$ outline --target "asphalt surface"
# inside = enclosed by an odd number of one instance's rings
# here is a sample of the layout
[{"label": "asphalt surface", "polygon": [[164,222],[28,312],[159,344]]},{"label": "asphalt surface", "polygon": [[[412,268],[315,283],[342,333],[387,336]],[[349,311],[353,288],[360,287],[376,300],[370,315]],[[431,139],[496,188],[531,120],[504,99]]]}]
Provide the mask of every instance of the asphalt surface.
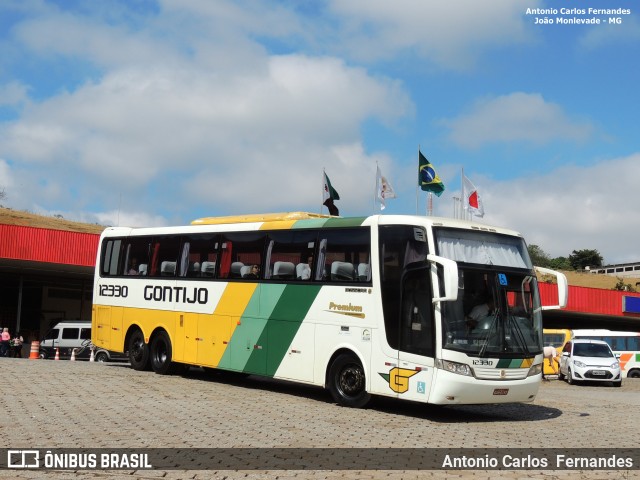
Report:
[{"label": "asphalt surface", "polygon": [[[368,408],[359,410],[340,407],[333,403],[329,394],[320,388],[253,377],[238,377],[212,374],[193,368],[183,376],[162,376],[149,372],[139,372],[122,363],[102,364],[98,363],[0,358],[3,383],[0,405],[4,420],[0,424],[1,447],[7,449],[35,449],[92,448],[115,449],[168,448],[229,448],[364,449],[461,448],[515,448],[524,451],[534,448],[629,448],[638,446],[640,394],[640,380],[626,378],[621,389],[605,385],[569,385],[557,380],[542,383],[537,399],[532,404],[522,404],[440,407],[376,398]],[[596,479],[640,478],[640,470],[406,470],[390,461],[391,469],[379,470],[219,470],[209,467],[205,470],[64,470],[44,469],[0,470],[1,478],[118,479],[298,478],[331,479],[495,478]]]}]

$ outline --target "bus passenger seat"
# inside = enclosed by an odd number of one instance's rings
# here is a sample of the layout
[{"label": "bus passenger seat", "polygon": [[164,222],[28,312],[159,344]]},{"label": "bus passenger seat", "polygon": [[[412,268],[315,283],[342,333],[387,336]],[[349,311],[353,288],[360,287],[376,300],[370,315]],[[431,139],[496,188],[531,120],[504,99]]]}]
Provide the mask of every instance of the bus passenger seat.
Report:
[{"label": "bus passenger seat", "polygon": [[140,264],[139,267],[139,273],[137,273],[141,276],[146,276],[147,274],[147,264]]},{"label": "bus passenger seat", "polygon": [[241,262],[233,262],[231,265],[229,278],[241,278],[241,270],[245,263]]},{"label": "bus passenger seat", "polygon": [[200,272],[200,263],[198,262],[189,262],[188,267],[187,275],[188,277],[192,277],[199,276]]},{"label": "bus passenger seat", "polygon": [[300,263],[296,265],[296,278],[299,280],[309,280],[311,275],[310,267],[309,264],[305,263]]},{"label": "bus passenger seat", "polygon": [[240,274],[242,278],[246,277],[250,272],[251,274],[252,266],[248,265],[245,265],[240,268]]},{"label": "bus passenger seat", "polygon": [[201,274],[201,276],[206,277],[213,277],[215,272],[215,267],[216,263],[214,262],[204,261],[206,262],[202,262],[201,269],[200,268]]},{"label": "bus passenger seat", "polygon": [[276,261],[273,267],[273,272],[272,279],[295,279],[295,266],[292,262]]},{"label": "bus passenger seat", "polygon": [[355,272],[353,264],[348,262],[335,261],[331,265],[331,280],[335,281],[339,281],[343,280],[352,281],[354,278]]},{"label": "bus passenger seat", "polygon": [[161,276],[175,276],[176,262],[167,261],[163,261],[161,264]]},{"label": "bus passenger seat", "polygon": [[370,272],[368,263],[361,263],[357,265],[358,279],[361,281],[369,281],[370,277],[369,272]]}]

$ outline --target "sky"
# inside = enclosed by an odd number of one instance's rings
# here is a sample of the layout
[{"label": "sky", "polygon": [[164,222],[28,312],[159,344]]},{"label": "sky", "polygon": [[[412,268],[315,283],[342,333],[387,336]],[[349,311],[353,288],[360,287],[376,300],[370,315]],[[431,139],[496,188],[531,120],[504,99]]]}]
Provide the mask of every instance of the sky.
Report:
[{"label": "sky", "polygon": [[[140,226],[182,225],[204,216],[293,211],[329,213],[321,204],[323,169],[341,198],[336,203],[342,216],[381,214],[427,215],[428,195],[417,188],[418,149],[431,161],[446,188],[440,197],[432,196],[432,215],[452,217],[461,191],[461,171],[475,184],[486,214],[473,222],[512,228],[553,258],[584,249],[598,249],[606,264],[640,261],[639,189],[640,171],[640,92],[640,6],[631,0],[455,0],[320,0],[314,1],[272,0],[0,0],[0,190],[4,207],[103,225]],[[374,197],[377,165],[397,193],[382,212]],[[566,24],[572,20],[599,20],[601,24]],[[605,15],[588,9],[627,9]]]}]

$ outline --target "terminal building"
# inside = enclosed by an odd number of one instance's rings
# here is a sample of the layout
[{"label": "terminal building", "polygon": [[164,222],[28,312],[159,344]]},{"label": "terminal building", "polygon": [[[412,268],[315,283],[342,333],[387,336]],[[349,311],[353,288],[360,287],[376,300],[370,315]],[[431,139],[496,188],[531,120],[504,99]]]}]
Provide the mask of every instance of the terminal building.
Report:
[{"label": "terminal building", "polygon": [[640,262],[634,262],[636,263],[617,264],[594,268],[589,268],[589,273],[594,274],[608,275],[623,278],[636,278],[640,283]]},{"label": "terminal building", "polygon": [[96,255],[100,234],[105,227],[66,221],[62,219],[46,217],[0,208],[0,327],[8,327],[11,334],[20,332],[26,342],[40,339],[52,324],[64,319],[91,319],[93,279]]},{"label": "terminal building", "polygon": [[[91,320],[93,279],[99,236],[105,227],[67,221],[63,219],[46,217],[0,208],[0,327],[8,327],[12,335],[19,330],[26,342],[40,339],[53,324],[61,320]],[[588,280],[597,278],[583,273],[580,282],[569,280],[569,300],[566,310],[544,310],[543,317],[545,328],[602,328],[624,331],[640,331],[640,293],[613,290],[613,284],[606,288],[590,288]],[[640,283],[640,263],[605,267],[616,271],[611,274],[628,278],[631,285],[636,285],[628,273],[638,270],[637,278]],[[543,305],[557,304],[557,290],[555,285],[539,283]],[[593,269],[590,273],[602,273]]]}]

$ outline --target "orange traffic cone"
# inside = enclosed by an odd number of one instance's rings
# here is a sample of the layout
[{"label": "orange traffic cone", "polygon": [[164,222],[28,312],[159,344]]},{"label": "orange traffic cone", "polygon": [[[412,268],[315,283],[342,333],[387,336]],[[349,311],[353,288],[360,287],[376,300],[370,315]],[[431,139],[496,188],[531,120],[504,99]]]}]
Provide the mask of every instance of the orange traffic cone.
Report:
[{"label": "orange traffic cone", "polygon": [[59,349],[60,348],[56,348],[56,352],[55,355],[54,360],[60,360]]},{"label": "orange traffic cone", "polygon": [[71,356],[70,361],[74,361],[76,360],[75,355],[75,349],[72,349],[72,353]]},{"label": "orange traffic cone", "polygon": [[40,342],[38,341],[32,341],[31,346],[29,359],[39,359],[39,350]]}]

